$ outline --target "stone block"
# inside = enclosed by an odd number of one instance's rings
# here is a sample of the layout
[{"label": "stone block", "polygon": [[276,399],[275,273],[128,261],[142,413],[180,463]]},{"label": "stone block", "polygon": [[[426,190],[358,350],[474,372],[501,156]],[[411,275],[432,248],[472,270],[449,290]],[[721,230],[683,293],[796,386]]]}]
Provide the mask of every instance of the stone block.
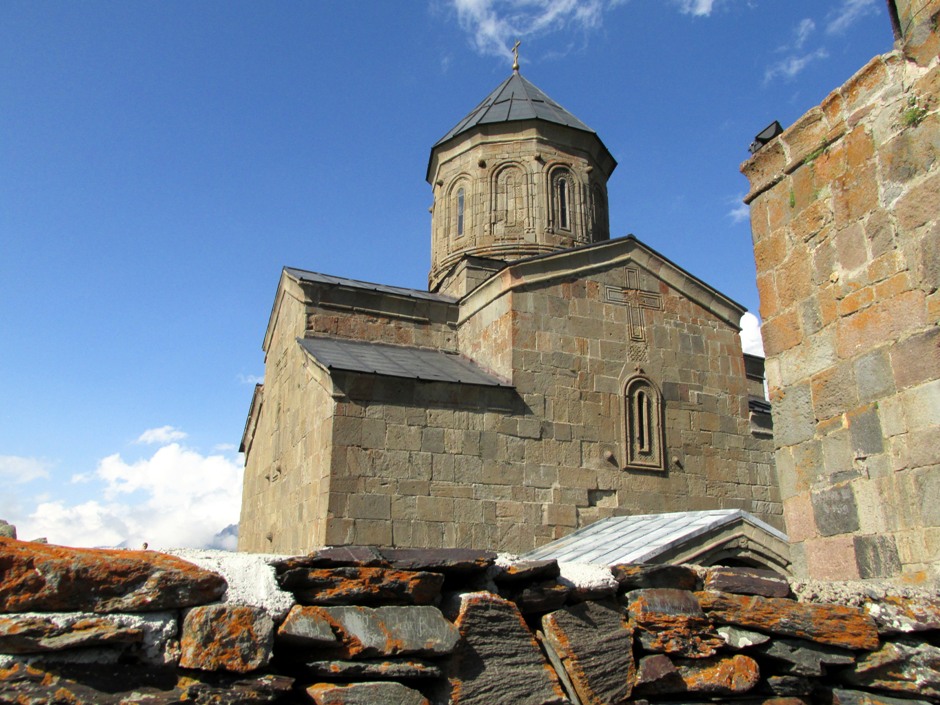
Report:
[{"label": "stone block", "polygon": [[834,240],[836,251],[837,261],[842,270],[849,271],[857,269],[865,264],[867,260],[867,253],[865,232],[860,223],[854,223],[838,231]]},{"label": "stone block", "polygon": [[278,642],[300,647],[326,647],[339,645],[333,633],[329,622],[317,608],[312,608],[299,605],[295,605],[288,614],[285,620],[279,627],[275,636]]},{"label": "stone block", "polygon": [[803,545],[803,550],[806,569],[802,574],[811,575],[820,580],[851,580],[859,578],[852,536],[841,536],[836,538],[807,540]]},{"label": "stone block", "polygon": [[940,425],[940,378],[905,391],[902,397],[905,417],[909,431],[931,428]]},{"label": "stone block", "polygon": [[569,505],[548,504],[543,506],[542,511],[542,524],[552,526],[561,526],[578,527],[577,511],[576,507]]},{"label": "stone block", "polygon": [[857,405],[857,391],[854,370],[850,364],[839,364],[813,376],[811,383],[814,410],[816,418],[823,420],[841,414]]},{"label": "stone block", "polygon": [[883,535],[859,536],[854,537],[856,559],[860,577],[864,579],[893,577],[899,574],[902,568],[894,538],[889,534]]},{"label": "stone block", "polygon": [[357,658],[396,657],[412,655],[427,657],[435,657],[451,654],[459,641],[458,631],[434,606],[385,606],[374,608],[355,606],[339,606],[334,607],[309,607],[306,613],[313,618],[327,620],[340,645],[334,652],[342,659]]},{"label": "stone block", "polygon": [[871,600],[865,604],[865,609],[875,622],[881,635],[888,635],[940,630],[940,597],[910,596],[887,595],[880,598]]},{"label": "stone block", "polygon": [[760,595],[766,597],[786,597],[790,595],[790,587],[786,579],[770,570],[727,567],[717,567],[708,569],[704,582],[706,590],[710,590],[740,594]]},{"label": "stone block", "polygon": [[464,593],[454,606],[456,613],[454,620],[462,638],[462,645],[450,663],[448,696],[453,705],[488,705],[499,702],[511,702],[520,705],[563,705],[567,702],[556,675],[546,661],[520,613],[513,603],[491,594],[481,593]]},{"label": "stone block", "polygon": [[735,595],[727,593],[702,592],[697,594],[701,606],[713,622],[757,629],[777,635],[801,638],[826,645],[855,650],[873,650],[878,647],[879,641],[877,630],[873,621],[860,609],[838,605],[799,603],[786,599]]},{"label": "stone block", "polygon": [[798,543],[818,535],[813,515],[811,498],[809,492],[803,492],[784,501],[784,514],[787,533],[791,542]]},{"label": "stone block", "polygon": [[876,349],[857,358],[854,362],[854,374],[858,388],[858,401],[864,403],[881,399],[895,392],[895,383],[893,370],[887,350],[883,349]]},{"label": "stone block", "polygon": [[443,674],[441,666],[431,661],[414,658],[386,658],[382,659],[335,660],[309,660],[291,661],[291,671],[306,679],[351,680],[423,680],[440,678]]},{"label": "stone block", "polygon": [[841,486],[813,492],[811,497],[815,522],[818,531],[821,536],[829,536],[852,533],[859,528],[859,523],[854,493],[850,485]]},{"label": "stone block", "polygon": [[841,358],[853,357],[859,353],[870,348],[876,343],[890,342],[899,339],[905,331],[924,327],[925,323],[923,297],[923,291],[909,291],[886,300],[874,302],[870,307],[839,320],[838,329],[837,350]]},{"label": "stone block", "polygon": [[391,495],[369,494],[352,494],[347,499],[347,511],[346,516],[357,519],[391,519]]},{"label": "stone block", "polygon": [[849,429],[851,446],[856,456],[861,455],[868,456],[884,452],[883,435],[876,405],[870,405],[850,411],[846,416],[846,421]]},{"label": "stone block", "polygon": [[940,328],[932,327],[925,331],[911,336],[899,342],[890,348],[890,358],[894,376],[894,381],[898,389],[910,387],[936,378],[940,369]]},{"label": "stone block", "polygon": [[632,653],[632,631],[625,623],[623,615],[617,605],[598,602],[584,602],[546,615],[541,619],[545,642],[558,657],[581,703],[620,703],[630,697],[635,673],[635,666]]},{"label": "stone block", "polygon": [[388,604],[396,605],[429,604],[436,601],[445,577],[439,573],[406,571],[377,567],[338,566],[333,568],[311,568],[297,567],[286,570],[278,575],[277,580],[281,588],[292,592],[300,603],[309,605]]},{"label": "stone block", "polygon": [[272,619],[263,609],[254,607],[222,604],[215,604],[191,608],[186,614],[182,624],[180,644],[181,653],[179,663],[181,667],[210,671],[222,670],[239,673],[245,673],[268,665],[272,654],[274,627]]},{"label": "stone block", "polygon": [[815,416],[812,401],[811,390],[809,384],[791,385],[778,399],[774,400],[773,414],[775,433],[775,439],[778,447],[793,445],[812,439],[815,433]]},{"label": "stone block", "polygon": [[792,310],[765,320],[761,328],[761,333],[767,356],[774,356],[799,344],[803,341],[797,312]]},{"label": "stone block", "polygon": [[901,637],[894,641],[883,644],[881,648],[858,659],[854,669],[847,670],[843,675],[844,681],[858,686],[896,693],[934,698],[940,697],[940,647]]},{"label": "stone block", "polygon": [[621,590],[627,591],[648,588],[670,588],[684,590],[696,590],[700,581],[695,571],[685,566],[662,565],[656,564],[619,564],[611,567],[611,571],[620,586]]},{"label": "stone block", "polygon": [[832,690],[831,705],[929,705],[928,701],[924,700],[905,698],[895,698],[881,694],[837,688]]},{"label": "stone block", "polygon": [[123,705],[127,703],[149,703],[153,705],[167,705],[179,703],[212,703],[216,705],[241,705],[283,702],[291,696],[294,678],[270,674],[255,675],[192,671],[184,672],[123,663],[117,667],[113,664],[36,664],[14,663],[9,667],[0,667],[0,699],[9,702],[36,704],[67,703],[71,705]]},{"label": "stone block", "polygon": [[203,569],[177,557],[153,551],[143,551],[71,548],[0,537],[0,565],[5,566],[0,582],[0,612],[45,611],[140,612],[176,609],[215,601],[226,591],[226,581],[220,575]]},{"label": "stone block", "polygon": [[940,172],[936,171],[904,192],[896,201],[893,208],[901,233],[910,233],[922,226],[936,220],[940,209]]},{"label": "stone block", "polygon": [[348,684],[321,683],[310,686],[306,691],[312,702],[318,705],[373,705],[377,703],[394,703],[398,705],[429,705],[429,701],[418,691],[396,682],[360,682]]},{"label": "stone block", "polygon": [[756,652],[787,664],[787,672],[795,675],[819,677],[825,675],[827,671],[826,666],[847,666],[855,663],[855,657],[852,651],[812,643],[807,641],[786,639],[775,639],[757,647]]},{"label": "stone block", "polygon": [[693,593],[688,591],[664,588],[631,591],[624,596],[628,606],[631,623],[635,628],[641,644],[646,651],[663,653],[694,658],[713,656],[724,643],[714,630],[702,611]]},{"label": "stone block", "polygon": [[760,676],[758,664],[750,657],[739,654],[729,657],[712,657],[707,659],[674,661],[663,655],[645,656],[639,663],[636,690],[636,695],[676,695],[680,694],[737,695],[746,693],[756,686]]}]

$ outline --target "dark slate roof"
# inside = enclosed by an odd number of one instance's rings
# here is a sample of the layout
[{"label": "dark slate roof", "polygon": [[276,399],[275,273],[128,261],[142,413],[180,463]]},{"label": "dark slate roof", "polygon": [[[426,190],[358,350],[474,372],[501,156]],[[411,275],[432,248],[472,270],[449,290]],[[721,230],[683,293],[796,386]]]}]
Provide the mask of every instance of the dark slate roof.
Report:
[{"label": "dark slate roof", "polygon": [[770,402],[760,398],[752,396],[750,396],[748,400],[749,410],[752,411],[769,414],[772,409]]},{"label": "dark slate roof", "polygon": [[322,274],[314,272],[285,266],[284,271],[296,279],[301,281],[355,288],[393,295],[449,303],[454,303],[458,300],[454,297],[422,290],[391,286]]},{"label": "dark slate roof", "polygon": [[557,540],[525,554],[523,558],[532,560],[555,559],[561,562],[591,563],[607,565],[654,562],[657,557],[702,535],[738,521],[745,521],[786,542],[786,535],[747,512],[739,509],[725,509],[614,517],[598,521]]},{"label": "dark slate roof", "polygon": [[436,381],[485,386],[510,387],[506,383],[463,356],[436,350],[322,337],[298,338],[298,343],[326,369],[357,372],[428,381]]},{"label": "dark slate roof", "polygon": [[435,147],[460,134],[482,124],[538,119],[566,126],[594,134],[593,130],[549,97],[515,70],[511,76],[504,81],[471,112],[433,146]]}]

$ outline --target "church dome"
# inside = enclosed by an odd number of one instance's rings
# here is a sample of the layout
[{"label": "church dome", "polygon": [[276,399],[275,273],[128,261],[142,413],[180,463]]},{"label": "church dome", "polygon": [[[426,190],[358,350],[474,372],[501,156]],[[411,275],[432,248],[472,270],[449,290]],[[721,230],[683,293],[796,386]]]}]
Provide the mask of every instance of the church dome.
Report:
[{"label": "church dome", "polygon": [[516,70],[432,147],[426,176],[434,191],[432,214],[432,265],[428,283],[432,290],[449,290],[447,279],[467,257],[506,261],[568,249],[609,239],[606,183],[617,164],[597,134]]}]

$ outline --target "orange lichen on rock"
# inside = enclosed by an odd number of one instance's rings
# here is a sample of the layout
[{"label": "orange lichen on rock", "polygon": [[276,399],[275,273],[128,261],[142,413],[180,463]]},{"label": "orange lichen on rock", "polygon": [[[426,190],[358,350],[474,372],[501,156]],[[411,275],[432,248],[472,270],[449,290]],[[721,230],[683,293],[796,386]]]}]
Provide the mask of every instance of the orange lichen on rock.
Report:
[{"label": "orange lichen on rock", "polygon": [[227,587],[224,578],[179,558],[158,552],[102,549],[81,549],[0,538],[0,612],[53,611],[138,612],[174,609],[210,602],[219,598]]},{"label": "orange lichen on rock", "polygon": [[786,636],[793,636],[837,647],[860,650],[873,650],[878,648],[879,642],[878,632],[872,619],[861,609],[840,605],[799,603],[789,599],[739,595],[706,591],[696,593],[702,607],[713,622],[732,624]]}]

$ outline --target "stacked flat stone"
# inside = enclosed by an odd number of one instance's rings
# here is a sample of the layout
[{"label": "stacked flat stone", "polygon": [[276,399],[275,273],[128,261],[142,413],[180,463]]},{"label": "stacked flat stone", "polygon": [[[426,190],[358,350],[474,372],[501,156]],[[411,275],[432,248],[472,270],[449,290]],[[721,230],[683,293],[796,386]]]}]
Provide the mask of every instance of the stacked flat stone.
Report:
[{"label": "stacked flat stone", "polygon": [[69,549],[0,538],[0,703],[84,703],[169,702],[260,703],[483,705],[512,702],[524,705],[739,702],[743,705],[913,705],[940,702],[940,601],[935,594],[903,592],[886,597],[862,590],[836,604],[823,603],[804,590],[798,600],[786,579],[765,571],[659,565],[560,566],[554,561],[509,562],[487,551],[354,548],[324,549],[306,557],[267,559],[272,579],[292,596],[293,606],[273,608],[269,599],[245,605],[237,585],[227,587],[224,577],[172,556],[154,552]]}]

